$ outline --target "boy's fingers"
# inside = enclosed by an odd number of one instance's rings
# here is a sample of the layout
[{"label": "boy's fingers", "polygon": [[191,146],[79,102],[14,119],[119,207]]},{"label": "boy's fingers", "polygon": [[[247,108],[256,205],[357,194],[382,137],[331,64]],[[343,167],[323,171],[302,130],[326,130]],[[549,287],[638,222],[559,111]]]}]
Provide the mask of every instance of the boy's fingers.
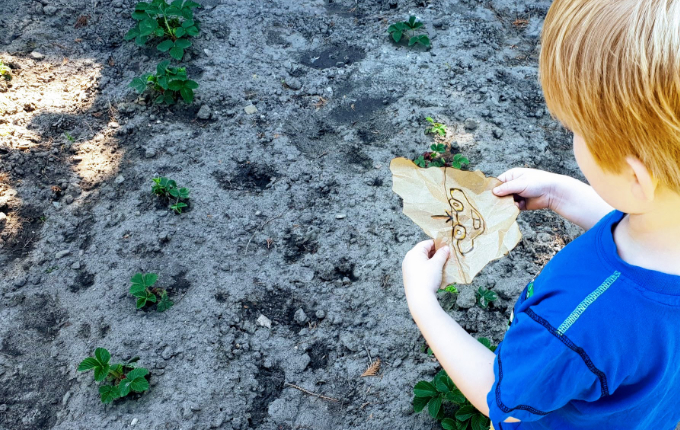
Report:
[{"label": "boy's fingers", "polygon": [[498,196],[506,196],[512,194],[520,194],[526,190],[526,185],[523,181],[515,180],[511,180],[508,182],[506,182],[498,186],[493,189],[493,193]]},{"label": "boy's fingers", "polygon": [[515,178],[519,176],[519,170],[518,168],[514,168],[505,172],[498,177],[498,179],[502,182],[506,182],[514,180]]},{"label": "boy's fingers", "polygon": [[413,247],[411,251],[415,254],[422,255],[426,256],[424,257],[429,257],[430,251],[434,245],[434,241],[432,240],[426,240],[421,242],[420,242]]},{"label": "boy's fingers", "polygon": [[443,266],[447,259],[448,259],[450,251],[449,246],[444,246],[437,250],[436,252],[431,259],[432,262],[439,266]]}]

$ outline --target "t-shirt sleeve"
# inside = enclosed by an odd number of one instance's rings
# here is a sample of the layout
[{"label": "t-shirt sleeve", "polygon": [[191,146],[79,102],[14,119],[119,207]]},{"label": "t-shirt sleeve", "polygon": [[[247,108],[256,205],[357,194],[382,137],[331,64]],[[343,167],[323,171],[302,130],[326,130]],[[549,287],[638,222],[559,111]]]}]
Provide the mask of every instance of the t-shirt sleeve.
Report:
[{"label": "t-shirt sleeve", "polygon": [[487,397],[491,420],[494,424],[505,421],[509,416],[522,421],[535,421],[575,400],[594,401],[601,397],[601,382],[587,354],[564,335],[560,335],[553,327],[530,309],[516,315],[503,341],[498,347],[494,364],[495,382]]}]

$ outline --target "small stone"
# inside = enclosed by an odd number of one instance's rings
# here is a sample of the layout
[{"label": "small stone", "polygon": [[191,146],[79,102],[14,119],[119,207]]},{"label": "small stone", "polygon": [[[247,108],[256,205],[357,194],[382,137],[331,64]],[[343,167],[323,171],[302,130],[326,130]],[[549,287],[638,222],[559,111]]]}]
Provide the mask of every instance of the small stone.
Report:
[{"label": "small stone", "polygon": [[81,268],[81,266],[80,262],[77,261],[75,262],[71,265],[71,269],[77,270]]},{"label": "small stone", "polygon": [[113,121],[108,124],[108,127],[113,128],[114,128],[114,129],[119,127],[119,123],[118,123],[114,121]]},{"label": "small stone", "polygon": [[52,206],[53,205],[55,209],[59,210],[61,207],[61,203],[57,201],[53,201],[55,202],[52,202]]},{"label": "small stone", "polygon": [[324,319],[326,315],[326,312],[323,310],[317,310],[315,314],[316,318],[320,319]]},{"label": "small stone", "polygon": [[292,77],[285,80],[286,85],[291,89],[294,90],[298,90],[302,88],[302,84],[300,80],[296,78]]},{"label": "small stone", "polygon": [[131,422],[132,423],[129,425],[134,426],[138,423],[138,420],[139,422],[138,418],[134,418]]},{"label": "small stone", "polygon": [[170,347],[168,346],[162,351],[161,356],[163,359],[168,360],[172,357],[172,351]]},{"label": "small stone", "polygon": [[72,204],[74,200],[73,196],[70,195],[66,195],[64,199],[65,203],[70,205],[71,204]]},{"label": "small stone", "polygon": [[117,184],[121,184],[125,181],[125,177],[123,175],[119,175],[115,178],[114,182]]},{"label": "small stone", "polygon": [[211,57],[212,55],[212,51],[208,49],[204,49],[204,54],[205,52],[206,56]]},{"label": "small stone", "polygon": [[16,288],[20,288],[24,286],[27,282],[27,277],[21,277],[17,279],[16,279],[13,284]]},{"label": "small stone", "polygon": [[58,8],[54,6],[50,5],[43,7],[43,10],[46,15],[55,15],[58,10]]},{"label": "small stone", "polygon": [[271,320],[265,316],[264,315],[260,315],[256,321],[258,325],[263,327],[270,328],[271,328]]},{"label": "small stone", "polygon": [[336,219],[342,219],[346,218],[346,214],[337,214],[336,217]]},{"label": "small stone", "polygon": [[70,250],[64,250],[57,252],[55,255],[55,259],[59,259],[64,257],[70,254]]},{"label": "small stone", "polygon": [[503,134],[504,134],[503,130],[499,129],[494,129],[492,132],[494,138],[498,139],[502,138]]},{"label": "small stone", "polygon": [[300,308],[295,312],[294,317],[295,321],[299,324],[305,324],[308,320],[308,318],[306,314],[302,308]]},{"label": "small stone", "polygon": [[2,227],[4,226],[6,222],[7,216],[5,213],[1,212],[0,213],[0,227]]},{"label": "small stone", "polygon": [[212,114],[210,109],[208,105],[202,105],[199,110],[197,114],[197,118],[204,120],[208,120],[210,119]]},{"label": "small stone", "polygon": [[30,55],[33,59],[38,60],[40,60],[44,59],[44,55],[36,51],[32,51]]},{"label": "small stone", "polygon": [[476,120],[469,118],[465,120],[464,125],[465,129],[469,131],[473,131],[477,129],[479,125],[479,124]]},{"label": "small stone", "polygon": [[145,157],[148,158],[152,158],[156,156],[156,150],[153,148],[146,148],[145,153]]},{"label": "small stone", "polygon": [[244,110],[246,113],[247,114],[253,114],[257,112],[258,112],[257,108],[253,105],[252,104],[245,107]]}]

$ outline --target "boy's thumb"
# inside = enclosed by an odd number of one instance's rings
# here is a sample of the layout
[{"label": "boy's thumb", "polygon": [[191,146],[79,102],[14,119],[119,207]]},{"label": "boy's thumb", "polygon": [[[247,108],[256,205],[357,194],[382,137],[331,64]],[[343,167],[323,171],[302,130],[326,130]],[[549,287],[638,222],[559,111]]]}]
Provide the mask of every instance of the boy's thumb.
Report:
[{"label": "boy's thumb", "polygon": [[444,264],[447,260],[449,256],[450,250],[449,246],[444,246],[439,249],[436,252],[431,259],[434,263],[443,266]]}]

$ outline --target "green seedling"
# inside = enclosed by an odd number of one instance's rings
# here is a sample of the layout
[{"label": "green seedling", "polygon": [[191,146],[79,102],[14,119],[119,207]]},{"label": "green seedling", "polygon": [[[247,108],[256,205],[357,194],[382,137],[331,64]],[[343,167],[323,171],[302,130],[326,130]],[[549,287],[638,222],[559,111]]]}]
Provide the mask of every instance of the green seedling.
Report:
[{"label": "green seedling", "polygon": [[138,359],[133,359],[124,364],[109,364],[111,356],[108,350],[101,348],[97,348],[94,353],[94,357],[89,357],[83,360],[78,366],[77,371],[94,371],[94,378],[96,382],[106,382],[106,384],[99,386],[99,392],[102,403],[108,404],[115,400],[126,396],[132,392],[141,393],[149,389],[149,383],[147,377],[149,373],[148,369],[140,367],[136,367],[132,364]]},{"label": "green seedling", "polygon": [[459,292],[454,283],[453,285],[449,285],[443,289],[438,290],[438,294],[440,298],[440,304],[445,311],[449,311],[455,307],[456,305],[457,296]]},{"label": "green seedling", "polygon": [[136,273],[131,279],[132,284],[129,291],[136,299],[136,306],[138,310],[152,304],[157,303],[156,308],[157,312],[163,312],[170,308],[174,303],[169,299],[166,289],[154,287],[159,275],[153,273],[141,274],[143,273]]},{"label": "green seedling", "polygon": [[0,60],[0,76],[2,76],[7,80],[11,80],[11,71],[12,71],[10,67],[4,64],[2,60]]},{"label": "green seedling", "polygon": [[497,301],[498,297],[496,293],[481,286],[476,292],[477,303],[479,307],[483,309],[487,309],[490,303]]},{"label": "green seedling", "polygon": [[396,43],[399,43],[404,36],[408,37],[408,46],[413,46],[416,44],[420,44],[428,48],[430,47],[430,41],[427,34],[418,34],[424,31],[422,22],[417,20],[416,16],[410,16],[408,21],[398,22],[389,26],[388,31],[389,34]]},{"label": "green seedling", "polygon": [[461,154],[452,155],[448,153],[444,144],[432,144],[429,151],[425,152],[414,160],[414,164],[422,168],[435,167],[450,167],[460,169],[465,165],[469,165],[469,160]]},{"label": "green seedling", "polygon": [[175,0],[168,4],[166,0],[153,0],[149,2],[138,2],[131,17],[138,22],[125,36],[125,40],[134,40],[138,46],[143,46],[151,39],[159,40],[157,49],[162,52],[169,52],[171,57],[179,61],[184,57],[185,50],[192,45],[188,37],[194,37],[199,34],[200,28],[198,24],[194,19],[194,9],[200,7],[198,3],[188,0]]},{"label": "green seedling", "polygon": [[64,132],[64,136],[68,141],[72,143],[76,141],[76,139],[71,135],[67,132]]},{"label": "green seedling", "polygon": [[426,130],[426,133],[433,134],[437,134],[441,136],[446,136],[446,125],[439,123],[435,122],[431,117],[426,117],[426,119],[431,125],[431,127]]},{"label": "green seedling", "polygon": [[[489,419],[475,408],[455,385],[445,371],[441,369],[432,381],[419,381],[414,388],[413,408],[417,414],[426,408],[430,416],[440,422],[443,430],[487,430],[491,427]],[[496,348],[485,338],[477,339],[493,352]],[[447,404],[451,404],[451,409],[447,408]]]},{"label": "green seedling", "polygon": [[157,196],[167,199],[169,201],[175,199],[174,203],[169,207],[172,209],[178,214],[182,214],[182,209],[189,206],[181,200],[188,200],[190,192],[189,188],[178,188],[175,181],[164,177],[152,178],[153,182],[152,191]]},{"label": "green seedling", "polygon": [[186,69],[181,67],[172,67],[169,60],[165,60],[157,65],[157,69],[155,74],[145,74],[139,77],[133,79],[129,86],[134,89],[140,94],[144,93],[148,88],[152,93],[154,103],[159,104],[173,105],[178,101],[180,97],[188,104],[192,103],[194,98],[194,90],[198,88],[199,84],[192,80],[188,79]]},{"label": "green seedling", "polygon": [[445,287],[444,291],[448,292],[452,294],[458,294],[459,292],[454,283],[453,285],[447,285],[449,286]]},{"label": "green seedling", "polygon": [[455,154],[453,157],[452,161],[450,163],[452,168],[460,169],[465,165],[469,165],[469,159],[461,154]]}]

